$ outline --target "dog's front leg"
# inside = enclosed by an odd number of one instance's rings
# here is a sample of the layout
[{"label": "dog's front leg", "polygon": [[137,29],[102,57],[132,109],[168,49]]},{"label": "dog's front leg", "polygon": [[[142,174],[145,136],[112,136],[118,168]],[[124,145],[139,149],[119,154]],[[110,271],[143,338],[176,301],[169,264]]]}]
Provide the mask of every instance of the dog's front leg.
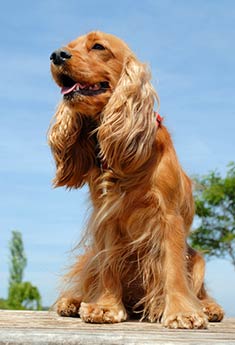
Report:
[{"label": "dog's front leg", "polygon": [[182,218],[178,216],[169,216],[167,220],[167,225],[165,228],[164,248],[165,252],[164,266],[165,282],[165,309],[163,315],[163,320],[164,326],[171,328],[184,328],[188,329],[193,328],[206,328],[207,324],[207,319],[196,296],[190,289],[187,277],[186,254],[186,250],[184,226]]},{"label": "dog's front leg", "polygon": [[[96,265],[100,268],[99,276],[97,278],[96,287],[92,295],[85,296],[82,302],[79,310],[79,314],[82,320],[86,322],[95,323],[116,323],[127,320],[127,314],[124,306],[122,302],[122,289],[117,277],[115,278],[109,268],[104,273],[97,261]],[[94,288],[91,280],[91,284],[90,289]]]},{"label": "dog's front leg", "polygon": [[127,313],[124,306],[122,302],[118,300],[114,293],[109,291],[105,291],[94,303],[88,303],[82,302],[80,308],[79,313],[82,320],[86,322],[95,323],[116,323],[127,320]]}]

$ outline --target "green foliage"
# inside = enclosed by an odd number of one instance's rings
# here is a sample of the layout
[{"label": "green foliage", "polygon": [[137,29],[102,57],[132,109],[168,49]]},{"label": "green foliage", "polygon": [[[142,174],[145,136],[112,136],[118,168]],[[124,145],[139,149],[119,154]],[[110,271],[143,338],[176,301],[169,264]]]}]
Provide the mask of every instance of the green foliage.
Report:
[{"label": "green foliage", "polygon": [[20,283],[14,283],[10,286],[9,291],[8,301],[8,305],[10,309],[22,310],[25,309],[36,310],[40,310],[42,309],[41,302],[41,297],[37,287],[33,286],[30,282],[22,282]]},{"label": "green foliage", "polygon": [[0,298],[0,309],[9,309],[8,301],[4,299]]},{"label": "green foliage", "polygon": [[12,238],[9,245],[10,253],[10,277],[9,284],[10,286],[15,283],[21,283],[23,278],[23,273],[25,268],[27,264],[27,260],[24,252],[24,248],[21,233],[18,231],[13,231],[12,234]]},{"label": "green foliage", "polygon": [[33,286],[30,282],[23,282],[23,278],[24,270],[27,264],[27,260],[25,255],[22,237],[20,231],[12,231],[12,238],[9,245],[10,253],[10,275],[8,293],[8,300],[0,300],[0,308],[5,309],[14,309],[18,310],[27,309],[40,310],[42,309],[41,302],[41,297],[37,287]]},{"label": "green foliage", "polygon": [[233,162],[228,165],[227,175],[223,178],[218,172],[213,171],[206,176],[197,178],[196,181],[195,202],[198,227],[191,233],[191,242],[192,246],[204,252],[209,257],[218,257],[229,258],[235,268],[235,162]]}]

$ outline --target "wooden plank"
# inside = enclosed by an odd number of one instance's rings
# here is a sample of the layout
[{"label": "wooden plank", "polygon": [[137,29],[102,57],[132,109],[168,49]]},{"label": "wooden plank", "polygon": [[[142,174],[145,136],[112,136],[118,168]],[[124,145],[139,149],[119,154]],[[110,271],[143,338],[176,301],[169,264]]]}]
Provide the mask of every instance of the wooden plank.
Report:
[{"label": "wooden plank", "polygon": [[161,324],[133,321],[125,322],[118,324],[88,324],[84,323],[78,318],[70,318],[60,317],[54,312],[12,311],[2,310],[0,313],[0,345],[60,345],[64,344],[69,345],[121,345],[119,344],[128,345],[180,345],[184,345],[188,344],[192,345],[213,344],[220,345],[224,344],[229,345],[235,345],[235,318],[226,319],[220,323],[210,323],[208,330],[171,330],[163,328]]}]

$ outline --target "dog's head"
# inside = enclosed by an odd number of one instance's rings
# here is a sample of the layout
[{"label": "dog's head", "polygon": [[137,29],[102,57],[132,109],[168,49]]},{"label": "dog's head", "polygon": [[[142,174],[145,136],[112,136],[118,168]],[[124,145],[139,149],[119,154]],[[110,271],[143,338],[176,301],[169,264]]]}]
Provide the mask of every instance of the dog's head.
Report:
[{"label": "dog's head", "polygon": [[133,53],[123,41],[112,35],[99,32],[92,32],[82,36],[71,42],[66,46],[53,52],[50,57],[51,61],[51,69],[52,75],[55,81],[61,88],[61,92],[63,96],[63,101],[76,112],[93,116],[100,113],[110,98],[119,80],[122,73],[123,67],[129,58],[134,57]]},{"label": "dog's head", "polygon": [[147,66],[139,61],[125,43],[115,36],[99,32],[92,32],[78,38],[59,50],[54,51],[51,55],[51,69],[54,80],[61,88],[63,99],[58,108],[49,132],[49,143],[55,158],[57,169],[55,181],[56,186],[80,187],[86,180],[91,170],[97,166],[97,147],[99,147],[99,156],[117,173],[121,176],[140,168],[151,156],[153,142],[155,137],[156,127],[153,110],[154,104],[158,99],[150,81],[151,76]]}]

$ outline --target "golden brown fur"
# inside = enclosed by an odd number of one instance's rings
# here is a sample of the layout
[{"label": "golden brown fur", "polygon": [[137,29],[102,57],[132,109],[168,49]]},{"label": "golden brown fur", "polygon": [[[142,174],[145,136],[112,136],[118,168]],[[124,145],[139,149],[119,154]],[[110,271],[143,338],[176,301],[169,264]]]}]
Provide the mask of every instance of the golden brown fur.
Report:
[{"label": "golden brown fur", "polygon": [[[94,208],[84,240],[85,246],[84,254],[79,257],[66,277],[67,287],[62,293],[57,303],[58,314],[70,316],[79,315],[85,322],[119,322],[139,312],[141,317],[152,321],[161,320],[165,326],[172,328],[204,328],[207,324],[207,317],[211,321],[221,321],[224,311],[207,295],[204,285],[204,259],[185,243],[193,219],[194,211],[191,182],[180,166],[169,134],[165,126],[161,124],[158,128],[154,116],[154,103],[159,101],[150,81],[150,74],[147,67],[138,61],[126,44],[114,36],[98,32],[92,32],[73,41],[63,48],[72,55],[60,64],[51,63],[52,76],[59,86],[64,87],[65,74],[81,85],[95,85],[101,82],[108,82],[109,88],[104,92],[94,95],[86,95],[73,92],[71,97],[65,97],[59,106],[49,132],[49,142],[55,159],[57,170],[54,182],[55,186],[65,186],[69,188],[77,188],[88,183]],[[104,48],[97,47],[97,43]]]}]

